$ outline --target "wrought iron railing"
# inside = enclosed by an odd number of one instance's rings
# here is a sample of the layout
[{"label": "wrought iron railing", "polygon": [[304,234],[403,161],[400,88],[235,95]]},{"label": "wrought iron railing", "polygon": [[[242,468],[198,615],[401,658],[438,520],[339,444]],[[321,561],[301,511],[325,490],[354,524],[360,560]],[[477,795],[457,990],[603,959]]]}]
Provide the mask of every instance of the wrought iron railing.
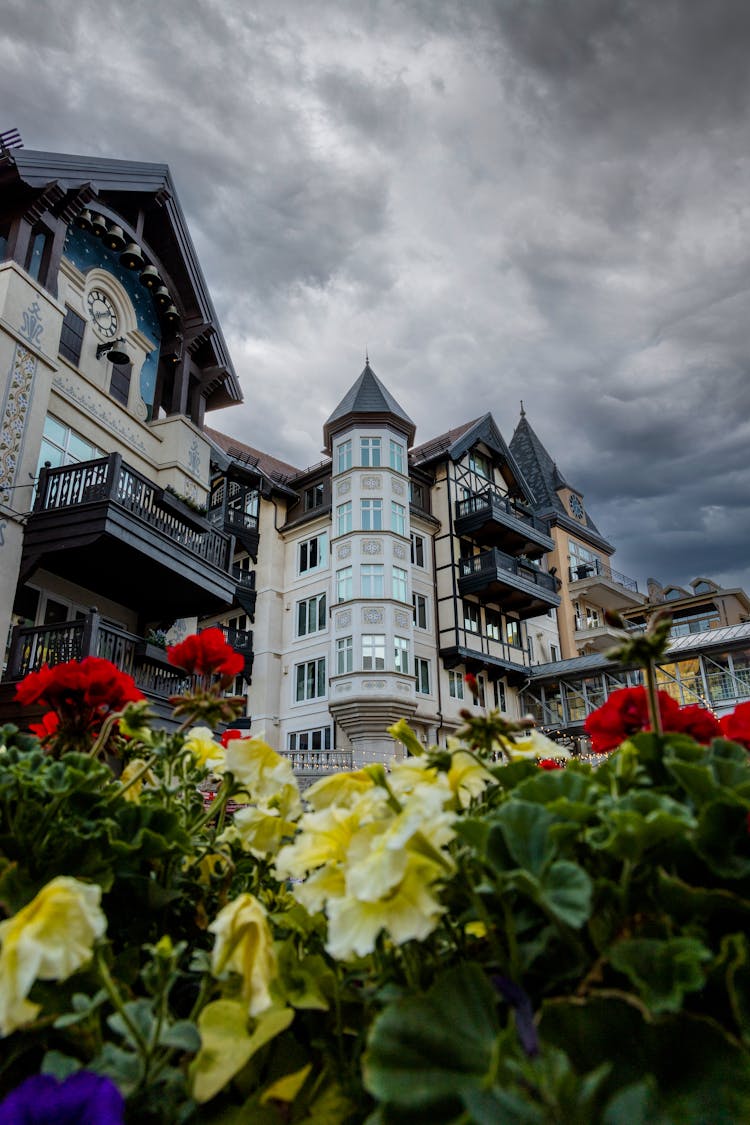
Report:
[{"label": "wrought iron railing", "polygon": [[459,518],[489,511],[493,509],[500,509],[513,518],[544,534],[548,534],[548,527],[546,523],[527,511],[514,504],[510,499],[491,487],[481,492],[473,494],[463,499],[456,501],[456,518]]},{"label": "wrought iron railing", "polygon": [[230,570],[232,537],[211,526],[203,519],[174,510],[174,503],[163,490],[124,462],[118,453],[104,458],[56,468],[41,469],[34,514],[108,500],[127,510],[134,516],[206,562],[225,571]]},{"label": "wrought iron railing", "polygon": [[542,570],[531,563],[506,554],[495,547],[479,554],[462,558],[459,563],[459,577],[478,576],[493,576],[499,571],[506,571],[549,591],[556,592],[557,582],[554,576]]},{"label": "wrought iron railing", "polygon": [[282,752],[283,756],[290,760],[295,773],[335,773],[341,771],[350,771],[353,766],[353,756],[351,751],[327,750],[295,750]]},{"label": "wrought iron railing", "polygon": [[622,574],[599,560],[590,562],[578,563],[569,567],[569,580],[572,582],[589,578],[595,576],[600,576],[633,592],[638,592],[637,581]]}]

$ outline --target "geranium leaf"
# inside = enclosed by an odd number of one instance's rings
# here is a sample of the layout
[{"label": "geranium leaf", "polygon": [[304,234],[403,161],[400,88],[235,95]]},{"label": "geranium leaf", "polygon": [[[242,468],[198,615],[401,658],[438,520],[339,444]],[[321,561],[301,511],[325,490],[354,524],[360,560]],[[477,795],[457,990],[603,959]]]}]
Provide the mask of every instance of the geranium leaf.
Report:
[{"label": "geranium leaf", "polygon": [[580,928],[591,914],[592,894],[592,882],[586,871],[578,865],[569,861],[561,860],[552,864],[541,880],[539,902],[560,921],[573,928]]},{"label": "geranium leaf", "polygon": [[395,1002],[383,1011],[372,1027],[364,1062],[365,1085],[370,1092],[385,1101],[416,1109],[447,1099],[458,1097],[462,1091],[486,1082],[494,1060],[498,1030],[495,993],[478,966],[465,964],[442,974],[425,996],[409,996]]},{"label": "geranium leaf", "polygon": [[551,859],[555,851],[554,841],[550,838],[549,829],[554,820],[554,816],[543,807],[526,801],[511,800],[497,810],[493,818],[493,833],[496,825],[500,827],[507,850],[518,865],[537,875]]},{"label": "geranium leaf", "polygon": [[654,1013],[679,1011],[685,992],[698,990],[703,986],[706,975],[703,966],[712,959],[711,952],[699,941],[684,936],[661,941],[654,939],[639,938],[620,941],[610,951],[610,961],[615,968],[626,974],[638,990],[644,1001]]}]

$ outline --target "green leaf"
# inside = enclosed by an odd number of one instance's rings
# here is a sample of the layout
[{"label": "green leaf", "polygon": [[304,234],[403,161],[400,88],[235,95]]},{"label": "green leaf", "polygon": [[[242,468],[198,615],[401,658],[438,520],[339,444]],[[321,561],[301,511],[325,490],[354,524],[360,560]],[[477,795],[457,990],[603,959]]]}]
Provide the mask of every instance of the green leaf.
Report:
[{"label": "green leaf", "polygon": [[747,825],[747,809],[735,801],[717,800],[707,805],[702,809],[694,842],[696,851],[715,874],[732,879],[746,878],[750,873],[750,838]]},{"label": "green leaf", "polygon": [[138,1045],[129,1024],[138,1032],[144,1041],[150,1042],[155,1025],[155,1019],[150,1001],[144,998],[129,1002],[124,1005],[124,1012],[127,1019],[120,1012],[115,1012],[107,1017],[107,1023],[111,1029],[121,1036],[134,1047]]},{"label": "green leaf", "polygon": [[555,862],[544,874],[540,884],[539,903],[558,920],[571,927],[576,929],[583,925],[590,916],[592,903],[592,882],[586,871],[575,863],[563,860]]},{"label": "green leaf", "polygon": [[697,823],[688,808],[664,794],[654,792],[634,791],[602,808],[602,825],[588,830],[585,837],[593,848],[607,852],[619,859],[637,862],[650,850],[675,838],[681,840]]},{"label": "green leaf", "polygon": [[492,838],[499,828],[508,852],[519,866],[525,868],[537,876],[548,863],[556,851],[556,846],[549,833],[550,826],[554,821],[554,816],[541,806],[525,801],[512,799],[498,809],[493,816],[488,849],[488,859],[492,848]]},{"label": "green leaf", "polygon": [[373,1023],[363,1064],[365,1087],[377,1097],[398,1106],[418,1109],[442,1100],[459,1097],[462,1091],[485,1084],[493,1068],[498,1030],[495,994],[479,966],[465,964],[441,974],[425,996],[408,996],[387,1007]]},{"label": "green leaf", "polygon": [[700,989],[704,984],[705,972],[702,966],[712,959],[712,954],[700,941],[686,937],[678,937],[662,941],[644,938],[624,940],[613,946],[610,952],[610,961],[617,970],[626,974],[639,991],[645,1003],[654,1013],[675,1012],[680,1009],[685,993]]},{"label": "green leaf", "polygon": [[180,1020],[172,1024],[162,1027],[158,1040],[159,1045],[174,1048],[195,1054],[201,1047],[201,1037],[194,1023],[188,1020]]},{"label": "green leaf", "polygon": [[495,1087],[491,1090],[473,1089],[464,1091],[462,1099],[471,1116],[472,1125],[547,1125],[549,1119],[541,1106],[536,1106],[516,1092]]},{"label": "green leaf", "polygon": [[56,1050],[50,1050],[45,1053],[40,1068],[40,1073],[50,1075],[61,1081],[67,1078],[81,1068],[81,1064],[79,1060],[66,1055]]},{"label": "green leaf", "polygon": [[252,1033],[248,1031],[247,1004],[230,1000],[219,1000],[206,1005],[197,1021],[201,1038],[201,1049],[188,1070],[194,1099],[200,1103],[210,1100],[240,1071],[254,1054],[288,1027],[294,1017],[293,1009],[271,1009],[259,1017]]},{"label": "green leaf", "polygon": [[602,1125],[645,1125],[654,1118],[655,1099],[653,1078],[648,1078],[641,1081],[627,1086],[622,1089],[610,1100],[605,1109],[602,1119]]}]

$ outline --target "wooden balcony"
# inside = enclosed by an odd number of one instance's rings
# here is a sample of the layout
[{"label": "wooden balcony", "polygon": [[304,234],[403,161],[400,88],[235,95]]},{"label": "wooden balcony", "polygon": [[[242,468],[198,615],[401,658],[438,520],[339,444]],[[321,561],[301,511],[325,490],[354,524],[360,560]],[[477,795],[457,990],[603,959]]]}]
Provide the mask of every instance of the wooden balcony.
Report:
[{"label": "wooden balcony", "polygon": [[0,689],[0,723],[10,721],[24,727],[41,713],[41,708],[24,709],[13,701],[16,682],[45,665],[52,666],[72,660],[80,660],[88,656],[96,656],[108,660],[121,670],[132,676],[139,688],[149,700],[161,726],[176,727],[168,698],[187,689],[190,681],[182,672],[169,664],[165,650],[147,643],[143,638],[104,622],[96,612],[78,620],[54,625],[16,627],[12,630],[7,669]]},{"label": "wooden balcony", "polygon": [[180,501],[121,460],[119,453],[107,457],[70,466],[42,469],[34,508],[28,520],[23,549],[22,576],[26,581],[39,566],[120,604],[136,607],[143,620],[210,614],[232,605],[237,583],[231,572],[233,539]]},{"label": "wooden balcony", "polygon": [[482,601],[495,603],[506,610],[512,610],[522,619],[540,615],[560,605],[560,599],[557,593],[558,583],[554,576],[541,570],[532,563],[515,558],[497,549],[493,548],[480,554],[460,559],[458,587],[461,595],[473,594]]},{"label": "wooden balcony", "polygon": [[535,559],[554,549],[553,539],[549,536],[547,525],[532,514],[521,509],[510,500],[493,489],[488,489],[455,502],[454,530],[457,535],[471,538],[480,545],[498,547],[514,556],[522,554]]}]

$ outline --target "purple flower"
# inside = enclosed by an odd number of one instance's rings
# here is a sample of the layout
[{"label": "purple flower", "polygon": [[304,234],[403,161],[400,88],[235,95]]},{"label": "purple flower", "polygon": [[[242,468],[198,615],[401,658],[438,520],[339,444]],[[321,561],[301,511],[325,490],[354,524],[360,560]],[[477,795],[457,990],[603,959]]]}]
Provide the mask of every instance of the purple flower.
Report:
[{"label": "purple flower", "polygon": [[32,1076],[11,1092],[0,1105],[0,1125],[101,1125],[124,1125],[124,1098],[111,1079],[80,1069],[61,1082],[49,1075]]}]

